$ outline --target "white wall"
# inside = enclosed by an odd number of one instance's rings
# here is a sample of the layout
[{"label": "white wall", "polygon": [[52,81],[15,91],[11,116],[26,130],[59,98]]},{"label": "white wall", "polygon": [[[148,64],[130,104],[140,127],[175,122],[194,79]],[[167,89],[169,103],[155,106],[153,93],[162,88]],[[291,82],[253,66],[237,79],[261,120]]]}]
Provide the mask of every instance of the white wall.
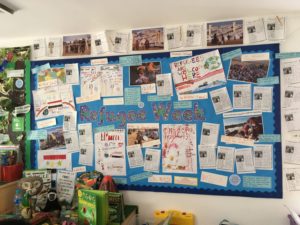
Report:
[{"label": "white wall", "polygon": [[[226,218],[240,225],[288,225],[287,212],[282,204],[287,204],[296,210],[297,213],[300,213],[300,193],[294,192],[287,192],[285,182],[283,182],[284,194],[284,199],[262,199],[239,197],[231,197],[211,196],[201,195],[179,194],[168,193],[146,192],[124,191],[125,200],[127,204],[134,204],[139,205],[139,210],[140,214],[139,219],[140,223],[152,218],[153,211],[157,209],[175,209],[195,213],[197,225],[217,225],[222,219]],[[300,16],[293,15],[287,18],[287,31],[286,40],[281,45],[281,52],[294,51],[300,51]],[[17,36],[14,40],[8,39],[0,41],[0,47],[25,45],[29,43],[30,38],[23,39]],[[78,29],[78,33],[83,32]]]}]

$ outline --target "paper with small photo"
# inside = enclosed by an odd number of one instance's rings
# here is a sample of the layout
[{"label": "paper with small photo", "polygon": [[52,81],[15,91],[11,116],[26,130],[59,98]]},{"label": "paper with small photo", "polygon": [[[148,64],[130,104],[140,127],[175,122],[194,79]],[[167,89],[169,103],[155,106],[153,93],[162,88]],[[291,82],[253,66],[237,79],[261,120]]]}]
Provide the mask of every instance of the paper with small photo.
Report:
[{"label": "paper with small photo", "polygon": [[255,173],[256,173],[254,162],[253,152],[252,148],[242,148],[238,149],[235,149],[235,159],[237,171],[238,174]]},{"label": "paper with small photo", "polygon": [[157,74],[156,77],[156,81],[157,95],[160,96],[173,96],[173,89],[172,78],[170,73],[166,74]]},{"label": "paper with small photo", "polygon": [[210,90],[210,95],[211,99],[216,115],[231,111],[233,110],[230,98],[226,87],[224,87],[211,91]]},{"label": "paper with small photo", "polygon": [[81,66],[80,69],[80,87],[81,97],[97,96],[100,100],[101,92],[101,79],[98,67],[96,66]]},{"label": "paper with small photo", "polygon": [[46,55],[49,57],[59,57],[61,56],[62,42],[62,38],[60,37],[51,37],[46,39]]},{"label": "paper with small photo", "polygon": [[263,52],[261,53],[256,53],[242,54],[241,56],[235,57],[231,59],[231,63],[230,65],[228,74],[227,79],[237,81],[244,82],[257,83],[257,79],[260,78],[264,78],[268,76],[269,66],[270,60],[270,56],[268,52]]},{"label": "paper with small photo", "polygon": [[284,84],[287,86],[290,86],[299,85],[300,81],[300,75],[299,77],[300,69],[300,58],[292,58],[288,59],[284,59],[280,60],[280,64],[281,72]]},{"label": "paper with small photo", "polygon": [[67,85],[60,85],[58,88],[61,100],[63,104],[63,113],[72,112],[76,111],[75,106],[74,97],[73,92],[72,85],[65,84]]},{"label": "paper with small photo", "polygon": [[194,25],[190,24],[192,25],[187,25],[186,32],[185,41],[185,45],[186,47],[190,47],[199,46],[199,47],[203,46],[203,32],[204,34],[203,24],[196,24]]},{"label": "paper with small photo", "polygon": [[66,83],[69,84],[79,84],[79,74],[78,63],[73,63],[71,64],[65,64]]},{"label": "paper with small photo", "polygon": [[300,110],[296,108],[297,109],[284,109],[282,110],[283,118],[283,123],[285,128],[287,132],[298,131],[300,130]]},{"label": "paper with small photo", "polygon": [[283,150],[284,156],[283,158],[285,163],[292,164],[300,164],[300,144],[299,142],[285,141],[283,144]]},{"label": "paper with small photo", "polygon": [[160,167],[160,162],[161,154],[161,150],[157,149],[146,148],[145,152],[144,167],[144,171],[157,172],[158,174]]},{"label": "paper with small photo", "polygon": [[258,18],[260,19],[255,19],[247,20],[246,23],[246,27],[248,35],[249,43],[252,43],[264,41],[266,40],[266,36],[264,23],[263,18]]},{"label": "paper with small photo", "polygon": [[217,152],[217,156],[216,169],[221,171],[230,172],[234,173],[234,164],[235,148],[233,147],[218,146]]},{"label": "paper with small photo", "polygon": [[94,147],[93,143],[80,143],[79,156],[79,164],[88,166],[92,166],[93,165]]},{"label": "paper with small photo", "polygon": [[96,55],[105,53],[109,51],[109,49],[107,37],[105,32],[101,32],[92,36],[92,53]]},{"label": "paper with small photo", "polygon": [[100,73],[101,91],[101,96],[104,97],[108,97],[123,96],[123,68],[121,65],[111,64],[109,65],[100,65],[99,68]]},{"label": "paper with small photo", "polygon": [[131,168],[143,167],[144,165],[143,155],[142,153],[141,146],[138,144],[135,145],[127,146],[127,156],[130,169]]},{"label": "paper with small photo", "polygon": [[267,145],[259,144],[254,146],[254,164],[256,169],[259,170],[273,170],[273,145]]},{"label": "paper with small photo", "polygon": [[218,142],[219,132],[219,130],[220,124],[217,124],[204,122],[202,124],[201,136],[200,143],[202,145],[212,145],[216,146]]},{"label": "paper with small photo", "polygon": [[292,108],[294,108],[294,106],[299,104],[300,102],[300,92],[299,88],[295,87],[286,87],[284,91],[283,107],[291,109]]},{"label": "paper with small photo", "polygon": [[64,114],[63,123],[63,131],[73,131],[77,130],[77,111],[72,111],[74,112],[68,112]]},{"label": "paper with small photo", "polygon": [[300,168],[285,168],[284,171],[284,177],[286,181],[288,191],[299,191],[300,189]]},{"label": "paper with small photo", "polygon": [[114,129],[107,131],[99,132],[95,133],[95,166],[96,170],[106,175],[113,176],[126,176],[126,164],[125,141],[125,129]]},{"label": "paper with small photo", "polygon": [[129,33],[125,32],[110,32],[109,31],[108,36],[109,34],[108,39],[112,48],[112,51],[118,53],[127,53],[129,49]]},{"label": "paper with small photo", "polygon": [[31,48],[31,55],[33,59],[37,59],[42,58],[46,56],[46,43],[44,38],[40,38],[42,39],[37,39],[33,40],[33,44]]},{"label": "paper with small photo", "polygon": [[168,48],[170,49],[174,49],[182,47],[182,29],[179,25],[178,27],[166,28],[165,27],[166,38],[167,36]]},{"label": "paper with small photo", "polygon": [[255,86],[253,92],[253,110],[258,110],[264,112],[272,112],[273,104],[273,87],[265,87]]},{"label": "paper with small photo", "polygon": [[79,141],[80,145],[88,143],[93,143],[93,138],[92,134],[93,136],[92,127],[92,123],[86,123],[82,124],[78,124],[78,131]]},{"label": "paper with small photo", "polygon": [[78,133],[75,129],[74,131],[70,131],[64,132],[64,136],[65,140],[66,148],[70,154],[71,151],[72,152],[78,152],[79,150],[79,144]]},{"label": "paper with small photo", "polygon": [[251,84],[243,84],[237,85],[239,84],[234,84],[233,87],[233,105],[234,109],[251,109],[252,107],[252,93]]},{"label": "paper with small photo", "polygon": [[266,31],[267,39],[272,41],[275,40],[281,40],[285,38],[285,17],[276,16],[274,17],[270,17],[264,18],[265,29]]},{"label": "paper with small photo", "polygon": [[199,145],[198,147],[199,155],[199,159],[200,169],[215,169],[216,167],[216,151],[217,147],[212,145]]}]

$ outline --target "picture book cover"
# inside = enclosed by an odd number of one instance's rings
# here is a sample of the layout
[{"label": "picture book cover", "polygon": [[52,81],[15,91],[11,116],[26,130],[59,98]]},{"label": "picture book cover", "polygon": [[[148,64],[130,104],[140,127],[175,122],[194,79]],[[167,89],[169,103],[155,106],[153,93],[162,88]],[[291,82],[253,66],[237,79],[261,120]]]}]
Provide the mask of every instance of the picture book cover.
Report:
[{"label": "picture book cover", "polygon": [[108,193],[109,209],[109,219],[110,225],[117,225],[121,224],[124,220],[125,219],[124,210],[124,205],[123,194],[121,193],[110,192]]},{"label": "picture book cover", "polygon": [[82,225],[106,225],[108,222],[108,196],[106,191],[83,190],[82,190],[78,190],[78,212],[79,224]]}]

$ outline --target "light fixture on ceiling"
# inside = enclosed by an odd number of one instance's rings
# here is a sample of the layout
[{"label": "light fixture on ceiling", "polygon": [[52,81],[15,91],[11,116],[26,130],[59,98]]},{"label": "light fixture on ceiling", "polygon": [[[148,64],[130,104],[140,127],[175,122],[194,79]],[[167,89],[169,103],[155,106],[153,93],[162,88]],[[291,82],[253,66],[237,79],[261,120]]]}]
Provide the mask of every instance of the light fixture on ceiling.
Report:
[{"label": "light fixture on ceiling", "polygon": [[2,12],[12,14],[15,12],[13,9],[1,3],[0,4],[0,12]]}]

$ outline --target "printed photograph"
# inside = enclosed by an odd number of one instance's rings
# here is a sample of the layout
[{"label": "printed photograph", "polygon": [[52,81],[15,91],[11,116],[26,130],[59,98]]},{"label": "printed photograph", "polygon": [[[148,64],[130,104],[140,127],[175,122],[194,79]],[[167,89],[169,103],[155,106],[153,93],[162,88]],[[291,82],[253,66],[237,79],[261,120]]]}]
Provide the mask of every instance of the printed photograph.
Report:
[{"label": "printed photograph", "polygon": [[226,154],[221,152],[218,152],[217,157],[218,159],[225,160]]},{"label": "printed photograph", "polygon": [[132,30],[132,50],[134,51],[138,51],[157,50],[163,50],[164,48],[164,32],[163,28],[152,28],[148,29]]},{"label": "printed photograph", "polygon": [[290,67],[286,67],[284,68],[283,69],[283,74],[286,75],[292,74],[292,68]]},{"label": "printed photograph", "polygon": [[228,75],[228,79],[247,82],[257,83],[257,79],[259,78],[263,78],[267,76],[269,67],[269,60],[253,61],[241,61],[241,57],[236,57],[232,59]]},{"label": "printed photograph", "polygon": [[225,135],[228,136],[237,137],[245,139],[250,139],[255,140],[257,141],[260,134],[263,134],[263,125],[262,116],[260,115],[258,116],[242,116],[231,118],[224,118]]},{"label": "printed photograph", "polygon": [[290,153],[290,154],[294,153],[294,146],[286,146],[285,151],[286,153]]},{"label": "printed photograph", "polygon": [[210,129],[203,128],[205,129],[202,130],[202,134],[206,136],[210,136]]},{"label": "printed photograph", "polygon": [[285,115],[285,121],[288,122],[293,121],[293,114],[289,114]]},{"label": "printed photograph", "polygon": [[243,20],[236,20],[234,21],[227,21],[221,22],[207,23],[207,45],[209,46],[230,45],[243,44]]},{"label": "printed photograph", "polygon": [[91,35],[89,34],[85,34],[83,35],[64,36],[63,39],[63,56],[71,56],[90,55],[91,53]]},{"label": "printed photograph", "polygon": [[293,173],[288,173],[287,172],[286,177],[288,181],[291,180],[295,180],[295,174]]},{"label": "printed photograph", "polygon": [[40,149],[43,150],[53,149],[64,148],[66,147],[65,141],[63,133],[63,128],[61,127],[56,127],[47,130],[47,139],[45,140],[41,140],[39,141]]},{"label": "printed photograph", "polygon": [[255,158],[262,158],[263,156],[263,152],[261,151],[255,151]]},{"label": "printed photograph", "polygon": [[234,97],[236,98],[240,98],[242,96],[242,92],[240,91],[234,91]]},{"label": "printed photograph", "polygon": [[255,33],[256,31],[256,30],[255,26],[249,26],[248,28],[247,26],[248,33]]},{"label": "printed photograph", "polygon": [[293,98],[293,91],[285,91],[285,98]]},{"label": "printed photograph", "polygon": [[143,64],[139,66],[130,66],[130,85],[140,85],[147,84],[156,83],[156,76],[157,74],[161,74],[161,66],[160,62],[149,62],[145,63],[141,63]]},{"label": "printed photograph", "polygon": [[207,156],[207,152],[205,151],[200,151],[199,154],[200,158],[206,158]]},{"label": "printed photograph", "polygon": [[127,124],[127,145],[129,146],[139,144],[143,147],[145,146],[149,147],[151,146],[155,146],[159,143],[160,139],[159,132],[159,124],[154,124],[148,123],[150,124]]}]

